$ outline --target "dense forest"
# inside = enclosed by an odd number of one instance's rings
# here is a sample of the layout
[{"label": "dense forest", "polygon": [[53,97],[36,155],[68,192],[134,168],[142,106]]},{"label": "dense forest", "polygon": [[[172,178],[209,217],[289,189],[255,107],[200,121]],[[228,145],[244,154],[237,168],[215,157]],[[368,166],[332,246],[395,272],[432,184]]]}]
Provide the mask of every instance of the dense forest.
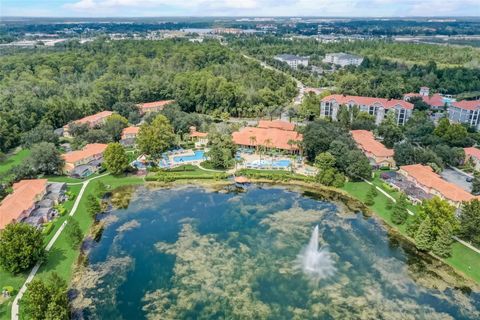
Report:
[{"label": "dense forest", "polygon": [[[286,39],[266,36],[268,37],[248,37],[234,39],[231,44],[235,49],[244,51],[258,58],[281,68],[311,86],[326,86],[335,87],[338,92],[355,95],[375,96],[389,98],[401,98],[404,93],[418,90],[420,86],[427,86],[438,92],[449,94],[456,94],[480,90],[480,50],[473,48],[463,48],[421,44],[399,43],[387,41],[362,41],[330,43],[320,43],[312,39]],[[359,68],[349,67],[333,73],[328,72],[320,76],[316,75],[308,69],[292,70],[285,65],[272,59],[279,53],[287,53],[310,56],[310,64],[325,67],[321,61],[325,54],[331,52],[346,52],[358,54],[367,57]]]},{"label": "dense forest", "polygon": [[84,45],[70,43],[67,47],[38,51],[26,51],[0,58],[0,150],[7,151],[21,142],[21,135],[29,132],[42,122],[58,128],[70,121],[101,110],[110,110],[116,102],[147,102],[162,99],[176,99],[183,111],[194,111],[207,114],[218,110],[236,116],[247,116],[262,115],[272,108],[291,100],[297,90],[295,84],[288,76],[263,68],[256,62],[246,59],[239,54],[217,42],[191,43],[185,40],[151,41],[114,41],[98,40]]}]

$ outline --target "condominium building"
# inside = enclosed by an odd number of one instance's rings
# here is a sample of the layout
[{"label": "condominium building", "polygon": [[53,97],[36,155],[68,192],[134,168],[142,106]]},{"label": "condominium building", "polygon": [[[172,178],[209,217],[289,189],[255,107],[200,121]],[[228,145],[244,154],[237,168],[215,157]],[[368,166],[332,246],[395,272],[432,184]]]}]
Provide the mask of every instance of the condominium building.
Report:
[{"label": "condominium building", "polygon": [[430,95],[430,89],[427,87],[421,87],[418,93],[408,93],[404,94],[403,98],[405,101],[409,101],[413,98],[419,97],[420,98],[433,109],[440,109],[446,106],[448,106],[455,101],[451,96],[443,95],[436,93]]},{"label": "condominium building", "polygon": [[114,113],[111,111],[103,111],[98,113],[97,113],[74,121],[64,126],[63,127],[63,135],[66,137],[71,137],[70,130],[70,125],[73,124],[78,124],[76,125],[84,124],[88,125],[91,128],[104,124],[107,118],[111,116]]},{"label": "condominium building", "polygon": [[136,140],[140,127],[133,126],[129,126],[131,127],[124,128],[122,132],[120,143],[124,146],[131,146],[135,145]]},{"label": "condominium building", "polygon": [[462,101],[454,102],[448,107],[448,117],[451,122],[458,123],[466,124],[477,129],[480,129],[480,100],[469,101],[463,100]]},{"label": "condominium building", "polygon": [[142,115],[143,114],[144,114],[152,112],[158,112],[163,110],[165,106],[166,106],[175,102],[174,100],[161,100],[157,101],[137,104]]},{"label": "condominium building", "polygon": [[363,57],[356,55],[344,53],[328,53],[322,61],[326,63],[329,63],[342,66],[343,67],[350,65],[352,65],[359,66],[363,61]]},{"label": "condominium building", "polygon": [[474,165],[476,170],[480,170],[480,149],[473,147],[467,147],[469,148],[464,148],[465,156],[465,161],[472,161],[472,162]]},{"label": "condominium building", "polygon": [[309,62],[309,57],[298,56],[289,54],[280,54],[282,55],[278,55],[273,59],[283,62],[287,63],[291,68],[296,69],[301,65],[306,66],[304,67],[308,66]]},{"label": "condominium building", "polygon": [[387,112],[394,112],[397,124],[402,125],[406,123],[411,115],[413,110],[413,104],[403,100],[391,99],[391,100],[380,98],[356,96],[342,95],[337,94],[325,97],[322,99],[320,109],[320,116],[323,118],[330,118],[336,121],[340,106],[344,105],[350,109],[355,106],[359,108],[359,110],[374,116],[376,124],[380,124],[386,116]]},{"label": "condominium building", "polygon": [[62,156],[65,161],[64,171],[68,174],[72,176],[79,177],[85,177],[97,171],[100,167],[103,160],[103,154],[106,148],[107,148],[107,144],[95,143],[93,144],[88,144],[81,150],[72,151],[64,154]]},{"label": "condominium building", "polygon": [[372,132],[365,130],[352,130],[351,134],[359,149],[361,149],[369,160],[371,164],[375,166],[382,167],[395,168],[394,151],[395,150],[386,148],[383,144],[376,140]]}]

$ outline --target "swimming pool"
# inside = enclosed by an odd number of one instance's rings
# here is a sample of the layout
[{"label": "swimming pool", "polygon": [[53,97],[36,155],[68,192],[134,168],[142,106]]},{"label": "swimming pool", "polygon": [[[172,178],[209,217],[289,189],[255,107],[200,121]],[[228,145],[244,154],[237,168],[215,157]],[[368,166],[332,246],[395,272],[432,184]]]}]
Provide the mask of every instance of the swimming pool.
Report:
[{"label": "swimming pool", "polygon": [[247,164],[247,166],[250,165],[250,166],[267,167],[275,167],[286,168],[290,166],[291,162],[291,160],[285,159],[281,160],[273,160],[275,161],[267,160],[255,160]]},{"label": "swimming pool", "polygon": [[183,163],[188,162],[201,160],[205,160],[206,159],[204,154],[205,152],[201,150],[197,150],[199,151],[194,151],[194,155],[182,156],[177,156],[173,157],[173,161],[176,163]]}]

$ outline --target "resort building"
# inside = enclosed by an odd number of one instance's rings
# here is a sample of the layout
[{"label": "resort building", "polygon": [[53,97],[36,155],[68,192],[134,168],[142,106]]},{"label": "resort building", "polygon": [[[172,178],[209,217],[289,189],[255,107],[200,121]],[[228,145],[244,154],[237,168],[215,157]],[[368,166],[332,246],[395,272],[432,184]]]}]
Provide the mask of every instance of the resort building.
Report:
[{"label": "resort building", "polygon": [[204,132],[200,132],[195,129],[197,128],[193,126],[191,127],[190,128],[190,132],[189,136],[191,139],[195,144],[195,148],[199,148],[207,146],[208,142],[209,142],[208,137],[208,133]]},{"label": "resort building", "polygon": [[64,171],[69,175],[82,178],[90,175],[95,172],[100,168],[103,161],[103,154],[106,148],[107,148],[107,144],[93,143],[95,144],[88,144],[81,150],[72,151],[62,155],[65,161],[65,166]]},{"label": "resort building", "polygon": [[274,59],[283,62],[287,63],[291,68],[296,69],[297,69],[299,65],[308,66],[309,61],[309,57],[305,57],[288,54],[282,54],[274,57]]},{"label": "resort building", "polygon": [[[401,175],[415,186],[431,196],[437,196],[447,201],[451,204],[458,208],[463,201],[469,201],[475,198],[473,195],[462,189],[460,187],[441,178],[441,176],[434,172],[431,167],[419,164],[401,166],[398,172]],[[418,199],[416,200],[420,201],[423,199]]]},{"label": "resort building", "polygon": [[278,120],[274,121],[265,121],[261,120],[258,127],[247,127],[243,128],[239,131],[232,134],[234,143],[241,147],[253,148],[264,147],[268,149],[273,149],[295,153],[299,151],[299,145],[303,140],[303,136],[294,130],[294,125],[288,122]]},{"label": "resort building", "polygon": [[427,87],[421,87],[418,93],[408,93],[403,96],[404,101],[410,101],[411,98],[420,97],[427,104],[433,109],[436,110],[443,108],[443,107],[451,105],[451,103],[455,101],[453,98],[436,93],[431,95],[430,94],[430,89]]},{"label": "resort building", "polygon": [[165,106],[166,106],[175,102],[174,100],[161,100],[159,101],[150,102],[146,103],[142,103],[137,105],[139,109],[141,114],[144,114],[154,112],[158,112],[163,110]]},{"label": "resort building", "polygon": [[122,145],[127,147],[134,146],[136,141],[136,138],[140,129],[140,127],[132,126],[123,129],[120,142]]},{"label": "resort building", "polygon": [[65,200],[66,183],[48,183],[47,179],[32,179],[30,180],[22,180],[12,185],[13,192],[6,197],[0,204],[0,230],[5,228],[6,225],[13,222],[25,222],[37,226],[50,220],[55,214],[53,206]]},{"label": "resort building", "polygon": [[88,116],[78,120],[72,122],[68,124],[63,127],[63,136],[67,137],[71,137],[70,133],[69,132],[69,128],[70,124],[78,124],[76,125],[84,124],[88,125],[91,128],[104,124],[107,118],[113,114],[113,112],[109,111],[103,111],[96,114]]},{"label": "resort building", "polygon": [[352,96],[335,94],[323,98],[321,102],[320,111],[320,116],[324,118],[330,118],[336,121],[340,106],[344,105],[349,108],[356,106],[361,111],[366,112],[375,117],[376,124],[380,124],[386,116],[387,112],[394,112],[397,124],[402,125],[406,123],[411,115],[413,110],[413,104],[410,103],[403,100],[378,98],[357,96]]},{"label": "resort building", "polygon": [[359,66],[363,61],[363,57],[351,54],[343,53],[328,53],[322,61],[325,63],[329,63],[337,65],[339,65],[343,67],[350,65]]},{"label": "resort building", "polygon": [[463,100],[462,101],[454,102],[448,107],[448,117],[451,122],[458,123],[466,124],[477,129],[477,131],[480,127],[480,100],[471,101]]},{"label": "resort building", "polygon": [[382,167],[395,168],[394,154],[394,150],[386,148],[383,144],[376,140],[372,132],[365,130],[352,130],[351,134],[359,149],[361,149],[370,161],[373,166]]},{"label": "resort building", "polygon": [[480,170],[480,149],[474,147],[470,147],[468,148],[464,148],[465,156],[465,161],[472,161],[472,162],[474,165],[476,170]]}]

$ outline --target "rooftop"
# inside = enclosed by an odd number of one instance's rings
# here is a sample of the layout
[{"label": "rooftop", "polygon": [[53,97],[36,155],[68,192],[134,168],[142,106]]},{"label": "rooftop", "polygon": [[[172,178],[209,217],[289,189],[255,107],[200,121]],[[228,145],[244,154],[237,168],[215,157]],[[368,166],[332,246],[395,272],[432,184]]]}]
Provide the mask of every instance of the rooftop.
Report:
[{"label": "rooftop", "polygon": [[295,129],[295,125],[292,123],[286,121],[278,120],[274,120],[270,121],[266,120],[260,120],[258,124],[259,129],[260,128],[274,128],[288,131],[292,131]]},{"label": "rooftop", "polygon": [[407,172],[409,176],[413,177],[418,183],[428,188],[436,190],[439,193],[445,198],[451,201],[455,202],[468,201],[472,200],[474,196],[452,183],[450,183],[441,178],[437,173],[435,173],[431,167],[419,164],[412,165],[408,165],[399,167],[404,171]]},{"label": "rooftop", "polygon": [[403,100],[394,99],[390,99],[370,97],[356,96],[344,95],[336,94],[334,95],[330,95],[323,98],[322,102],[332,101],[333,100],[340,104],[366,105],[367,106],[378,104],[382,105],[386,109],[393,108],[398,105],[405,109],[413,110],[413,104],[410,103]]},{"label": "rooftop", "polygon": [[154,108],[161,108],[167,105],[176,102],[173,100],[161,100],[157,101],[145,103],[141,103],[137,105],[144,111]]},{"label": "rooftop", "polygon": [[341,59],[361,59],[362,57],[357,55],[346,53],[341,52],[339,53],[327,53],[326,55],[334,56]]},{"label": "rooftop", "polygon": [[84,118],[73,121],[73,123],[78,124],[85,124],[94,123],[106,118],[112,115],[114,113],[111,111],[104,111],[88,116],[84,117]]},{"label": "rooftop", "polygon": [[276,55],[275,58],[283,60],[292,61],[297,60],[301,60],[308,59],[308,57],[299,56],[290,54],[278,54],[280,55]]},{"label": "rooftop", "polygon": [[266,128],[246,127],[232,134],[234,143],[247,146],[263,146],[286,150],[299,150],[297,145],[289,143],[289,141],[303,141],[303,136],[295,131],[289,131],[276,128]]},{"label": "rooftop", "polygon": [[369,131],[365,130],[351,130],[351,134],[356,143],[362,147],[366,151],[372,154],[377,157],[392,157],[394,154],[394,150],[386,148],[383,144],[375,140],[373,133]]},{"label": "rooftop", "polygon": [[127,127],[122,130],[122,136],[128,134],[138,134],[140,127],[132,126],[128,127]]},{"label": "rooftop", "polygon": [[480,149],[473,147],[467,147],[469,148],[464,148],[464,150],[466,157],[473,157],[479,160],[480,160]]},{"label": "rooftop", "polygon": [[87,144],[82,150],[78,150],[69,152],[62,155],[67,165],[72,164],[79,161],[104,152],[107,147],[107,144],[95,143],[93,144]]},{"label": "rooftop", "polygon": [[13,193],[7,196],[0,204],[0,229],[4,229],[6,225],[19,218],[23,212],[33,207],[37,199],[38,195],[46,191],[47,183],[47,179],[33,179],[29,180],[22,180],[14,184],[13,185]]},{"label": "rooftop", "polygon": [[469,101],[465,100],[461,100],[461,101],[454,102],[451,104],[455,107],[466,110],[475,110],[480,109],[480,100]]},{"label": "rooftop", "polygon": [[433,96],[425,96],[418,93],[408,93],[404,95],[404,97],[409,98],[418,97],[422,98],[423,101],[429,105],[435,107],[441,107],[445,105],[444,99],[441,95],[437,93],[432,95]]}]

